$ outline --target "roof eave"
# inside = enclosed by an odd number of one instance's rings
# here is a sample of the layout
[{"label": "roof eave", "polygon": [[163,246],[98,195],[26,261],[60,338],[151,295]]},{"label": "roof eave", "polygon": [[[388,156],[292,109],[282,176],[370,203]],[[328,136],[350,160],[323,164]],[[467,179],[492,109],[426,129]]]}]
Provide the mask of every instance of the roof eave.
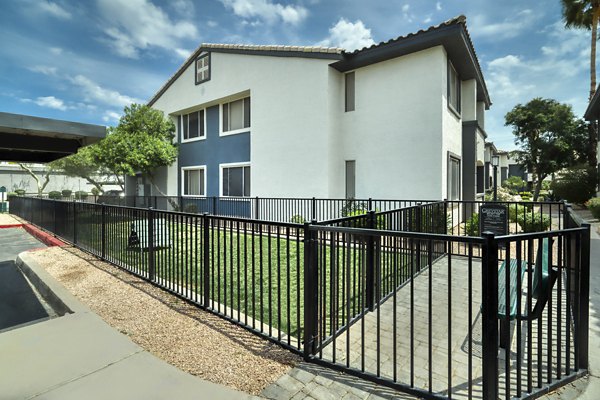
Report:
[{"label": "roof eave", "polygon": [[[453,63],[463,78],[476,79],[478,87],[478,101],[485,101],[486,109],[490,108],[491,102],[487,88],[472,45],[463,24],[459,23],[439,27],[426,31],[392,42],[385,43],[378,46],[364,49],[354,53],[345,54],[344,59],[330,65],[341,73],[395,58],[440,45],[444,46]],[[457,62],[466,58],[466,62]]]},{"label": "roof eave", "polygon": [[594,94],[594,95],[589,103],[587,108],[584,114],[584,119],[588,121],[594,121],[600,119],[600,84]]}]

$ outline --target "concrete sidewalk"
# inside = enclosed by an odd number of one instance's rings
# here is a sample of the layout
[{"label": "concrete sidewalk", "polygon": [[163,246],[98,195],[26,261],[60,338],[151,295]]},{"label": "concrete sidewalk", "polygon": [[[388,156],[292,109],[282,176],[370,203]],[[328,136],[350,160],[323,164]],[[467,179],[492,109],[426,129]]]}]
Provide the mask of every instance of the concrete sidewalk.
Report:
[{"label": "concrete sidewalk", "polygon": [[49,303],[61,310],[68,312],[61,317],[5,332],[0,335],[0,400],[29,399],[129,399],[248,399],[253,397],[230,388],[205,381],[181,371],[150,354],[134,343],[126,336],[113,329],[76,299],[25,253],[21,253],[16,263],[29,276],[43,286],[39,292],[56,294],[56,298],[50,297]]}]

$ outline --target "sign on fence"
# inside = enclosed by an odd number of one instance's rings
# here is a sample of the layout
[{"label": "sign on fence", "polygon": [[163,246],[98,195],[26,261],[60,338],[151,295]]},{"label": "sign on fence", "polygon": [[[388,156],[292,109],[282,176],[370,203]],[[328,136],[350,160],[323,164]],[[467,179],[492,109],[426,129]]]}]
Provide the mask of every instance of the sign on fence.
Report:
[{"label": "sign on fence", "polygon": [[508,234],[508,214],[506,206],[497,204],[485,204],[480,207],[479,221],[480,223],[480,232],[491,232],[498,236]]},{"label": "sign on fence", "polygon": [[[128,247],[138,247],[142,249],[146,249],[149,247],[148,234],[148,222],[145,218],[141,220],[135,220],[131,225],[131,232],[128,239]],[[167,247],[171,247],[171,242],[169,237],[168,224],[164,219],[156,219],[153,221],[154,227],[154,248]]]}]

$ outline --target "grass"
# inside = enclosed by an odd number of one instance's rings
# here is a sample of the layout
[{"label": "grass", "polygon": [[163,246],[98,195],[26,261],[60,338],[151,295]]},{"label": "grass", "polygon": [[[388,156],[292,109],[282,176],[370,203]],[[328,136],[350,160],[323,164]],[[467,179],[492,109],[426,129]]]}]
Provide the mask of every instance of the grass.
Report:
[{"label": "grass", "polygon": [[[258,226],[241,222],[209,229],[210,254],[208,258],[210,290],[209,297],[214,301],[213,308],[258,329],[265,329],[270,336],[281,337],[285,335],[302,338],[304,303],[304,244],[295,227],[285,227],[269,231],[269,225]],[[324,316],[320,326],[321,335],[326,337],[364,309],[364,267],[366,254],[364,241],[357,240],[350,245],[345,240],[342,246],[331,241],[319,246],[319,315]],[[199,219],[177,216],[158,227],[159,234],[168,239],[169,245],[155,250],[156,279],[164,286],[187,296],[198,302],[203,302],[204,287],[203,264],[204,231]],[[105,254],[107,259],[125,268],[144,275],[148,273],[149,255],[147,251],[127,246],[133,218],[107,217],[106,247]],[[383,250],[378,252],[380,263],[380,280],[383,290],[381,298],[409,276],[410,255],[400,251]],[[93,218],[79,217],[78,244],[98,254],[101,247],[100,224]]]}]

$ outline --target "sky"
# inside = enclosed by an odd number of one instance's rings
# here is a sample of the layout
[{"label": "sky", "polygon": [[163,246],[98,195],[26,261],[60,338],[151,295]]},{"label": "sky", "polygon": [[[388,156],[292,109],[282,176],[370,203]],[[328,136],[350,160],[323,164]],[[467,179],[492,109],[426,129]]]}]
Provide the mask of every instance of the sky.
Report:
[{"label": "sky", "polygon": [[0,111],[112,126],[116,125],[124,107],[132,102],[145,103],[176,71],[187,57],[202,43],[270,44],[341,47],[352,50],[428,28],[461,14],[467,16],[467,24],[493,104],[486,114],[485,128],[491,141],[500,149],[511,150],[515,148],[511,127],[504,126],[504,115],[517,104],[523,104],[536,97],[552,98],[571,105],[576,115],[581,116],[586,109],[589,90],[589,60],[590,32],[566,29],[562,21],[560,0],[368,0],[170,0],[0,0]]}]

